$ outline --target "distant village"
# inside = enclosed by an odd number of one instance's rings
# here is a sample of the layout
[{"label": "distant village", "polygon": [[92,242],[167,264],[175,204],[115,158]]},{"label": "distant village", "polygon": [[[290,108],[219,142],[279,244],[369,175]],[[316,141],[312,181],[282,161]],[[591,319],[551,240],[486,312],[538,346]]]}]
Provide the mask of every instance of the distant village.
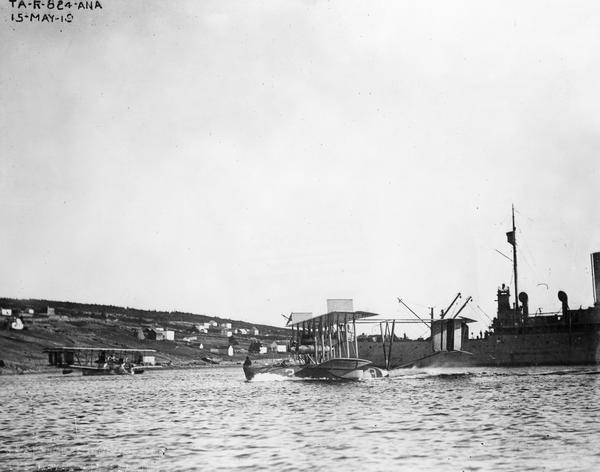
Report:
[{"label": "distant village", "polygon": [[51,342],[53,347],[66,338],[71,341],[68,345],[82,344],[104,347],[108,344],[116,346],[147,346],[160,352],[192,357],[195,350],[198,358],[211,363],[230,358],[239,358],[250,354],[254,356],[284,354],[288,351],[288,333],[286,329],[261,325],[262,329],[247,322],[226,321],[217,317],[175,312],[171,313],[102,306],[88,306],[64,302],[62,306],[40,306],[39,301],[28,306],[24,300],[0,299],[5,305],[0,307],[0,330],[12,332],[16,335],[45,337],[49,334],[55,335]]}]

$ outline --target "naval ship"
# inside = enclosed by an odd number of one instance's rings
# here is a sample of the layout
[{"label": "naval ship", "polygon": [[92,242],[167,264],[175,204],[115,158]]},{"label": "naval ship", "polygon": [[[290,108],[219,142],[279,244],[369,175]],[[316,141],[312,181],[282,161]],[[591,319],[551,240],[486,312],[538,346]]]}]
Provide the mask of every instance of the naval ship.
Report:
[{"label": "naval ship", "polygon": [[531,313],[529,309],[529,298],[526,292],[518,292],[516,227],[513,207],[512,220],[512,230],[507,233],[507,239],[513,250],[513,264],[515,293],[519,294],[511,301],[510,288],[503,285],[497,290],[497,312],[487,332],[476,339],[470,339],[468,324],[474,320],[458,316],[433,318],[433,312],[428,323],[431,328],[431,336],[424,340],[398,340],[392,335],[388,340],[388,348],[381,350],[381,340],[365,339],[359,343],[359,357],[370,360],[376,365],[391,367],[464,366],[524,366],[547,365],[583,365],[600,363],[600,252],[591,254],[591,265],[594,305],[588,308],[570,309],[566,292],[560,291],[556,294],[561,304],[561,311],[553,313]]}]

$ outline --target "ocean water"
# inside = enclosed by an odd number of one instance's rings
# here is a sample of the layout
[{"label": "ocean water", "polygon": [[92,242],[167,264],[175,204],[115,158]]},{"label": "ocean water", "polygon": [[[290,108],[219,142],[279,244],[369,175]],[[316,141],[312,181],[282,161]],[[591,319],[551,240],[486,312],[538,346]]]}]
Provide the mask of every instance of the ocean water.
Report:
[{"label": "ocean water", "polygon": [[270,377],[246,382],[241,368],[213,368],[208,369],[157,371],[134,376],[89,377],[53,375],[7,376],[0,377],[0,470],[28,471],[107,470],[191,471],[270,470],[317,470],[526,471],[600,470],[600,370],[593,368],[437,369],[396,371],[391,378],[348,383],[307,380],[280,380]]}]

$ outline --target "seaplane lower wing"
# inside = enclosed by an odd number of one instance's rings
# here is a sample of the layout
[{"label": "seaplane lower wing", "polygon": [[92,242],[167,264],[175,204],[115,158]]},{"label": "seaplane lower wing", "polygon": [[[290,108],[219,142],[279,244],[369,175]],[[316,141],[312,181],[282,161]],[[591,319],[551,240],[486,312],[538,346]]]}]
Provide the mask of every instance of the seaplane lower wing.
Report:
[{"label": "seaplane lower wing", "polygon": [[83,370],[92,371],[97,371],[100,369],[97,367],[90,366],[74,365],[70,365],[66,368],[71,369],[78,370],[85,371]]}]

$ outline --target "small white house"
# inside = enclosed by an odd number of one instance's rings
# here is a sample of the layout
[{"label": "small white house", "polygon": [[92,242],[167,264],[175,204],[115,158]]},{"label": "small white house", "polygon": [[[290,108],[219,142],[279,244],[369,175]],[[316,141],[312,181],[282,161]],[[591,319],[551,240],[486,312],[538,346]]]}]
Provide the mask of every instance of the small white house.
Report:
[{"label": "small white house", "polygon": [[53,315],[55,315],[55,309],[51,307],[47,307],[47,314],[48,316]]},{"label": "small white house", "polygon": [[235,330],[235,333],[241,335],[247,335],[249,333],[248,329],[243,328],[239,328]]},{"label": "small white house", "polygon": [[260,335],[259,334],[259,330],[255,327],[254,327],[250,329],[250,334],[256,336]]},{"label": "small white house", "polygon": [[165,340],[174,341],[175,336],[175,332],[172,330],[164,330]]},{"label": "small white house", "polygon": [[221,328],[228,329],[232,329],[232,323],[226,322],[222,323],[221,324]]},{"label": "small white house", "polygon": [[269,349],[265,346],[261,346],[259,349],[259,354],[267,354],[268,350]]},{"label": "small white house", "polygon": [[188,336],[181,339],[185,342],[189,342],[188,343],[192,341],[195,341],[199,338],[196,336]]},{"label": "small white house", "polygon": [[224,329],[221,329],[221,336],[230,337],[232,336],[232,331],[226,328],[222,328]]},{"label": "small white house", "polygon": [[274,342],[270,344],[271,353],[272,352],[282,353],[287,352],[287,345],[283,344],[279,344],[275,341],[272,341]]},{"label": "small white house", "polygon": [[3,316],[12,316],[12,309],[4,308],[0,308],[1,312],[0,314]]},{"label": "small white house", "polygon": [[210,326],[213,327],[217,327],[218,325],[218,324],[215,320],[211,320],[209,323]]}]

